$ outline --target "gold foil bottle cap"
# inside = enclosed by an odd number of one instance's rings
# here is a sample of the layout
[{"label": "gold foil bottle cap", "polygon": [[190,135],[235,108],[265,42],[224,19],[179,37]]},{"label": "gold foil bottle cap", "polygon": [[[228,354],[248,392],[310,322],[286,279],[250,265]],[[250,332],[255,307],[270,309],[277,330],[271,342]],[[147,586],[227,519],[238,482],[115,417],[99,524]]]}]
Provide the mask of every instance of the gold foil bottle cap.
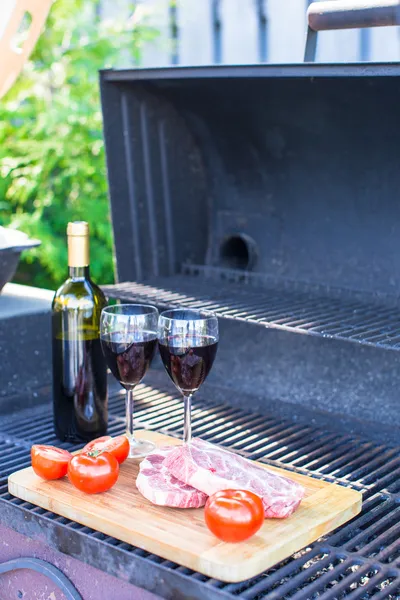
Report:
[{"label": "gold foil bottle cap", "polygon": [[81,221],[77,221],[75,222],[69,222],[67,227],[68,245],[68,265],[71,267],[85,267],[89,265],[89,226],[87,222]]},{"label": "gold foil bottle cap", "polygon": [[89,225],[87,222],[83,221],[77,221],[73,222],[69,222],[67,228],[67,235],[70,236],[88,236],[89,234]]}]

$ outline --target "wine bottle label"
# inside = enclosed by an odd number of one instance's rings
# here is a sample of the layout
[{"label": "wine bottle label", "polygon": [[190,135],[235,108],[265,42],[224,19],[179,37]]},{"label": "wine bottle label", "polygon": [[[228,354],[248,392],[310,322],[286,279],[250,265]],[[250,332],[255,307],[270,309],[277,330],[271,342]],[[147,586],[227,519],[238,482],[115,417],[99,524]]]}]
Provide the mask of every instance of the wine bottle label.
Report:
[{"label": "wine bottle label", "polygon": [[89,265],[89,227],[87,222],[70,222],[67,227],[68,245],[68,266],[73,267],[85,267]]}]

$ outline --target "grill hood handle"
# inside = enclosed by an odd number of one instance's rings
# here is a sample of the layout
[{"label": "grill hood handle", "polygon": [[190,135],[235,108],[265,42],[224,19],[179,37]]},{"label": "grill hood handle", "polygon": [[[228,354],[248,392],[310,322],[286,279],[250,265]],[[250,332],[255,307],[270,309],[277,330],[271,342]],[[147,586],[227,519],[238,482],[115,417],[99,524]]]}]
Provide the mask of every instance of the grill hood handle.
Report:
[{"label": "grill hood handle", "polygon": [[326,0],[313,2],[309,5],[307,13],[308,30],[306,41],[304,61],[309,62],[315,61],[317,41],[317,32],[322,31],[371,27],[400,25],[400,0]]},{"label": "grill hood handle", "polygon": [[400,0],[328,0],[330,1],[313,2],[309,7],[307,13],[308,26],[314,31],[334,30],[343,29],[400,25]]}]

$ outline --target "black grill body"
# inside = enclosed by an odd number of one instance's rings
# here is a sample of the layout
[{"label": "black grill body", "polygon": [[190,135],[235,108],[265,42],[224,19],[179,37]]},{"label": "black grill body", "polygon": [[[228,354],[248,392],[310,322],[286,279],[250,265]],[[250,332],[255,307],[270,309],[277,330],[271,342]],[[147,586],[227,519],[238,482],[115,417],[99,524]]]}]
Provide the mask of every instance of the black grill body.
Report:
[{"label": "black grill body", "polygon": [[[106,290],[110,296],[156,303],[160,308],[179,305],[210,308],[231,322],[224,325],[225,344],[211,376],[214,382],[226,384],[226,372],[233,373],[230,383],[234,389],[252,390],[266,409],[271,400],[342,415],[365,423],[376,434],[375,422],[379,422],[382,439],[399,433],[398,391],[400,384],[398,353],[400,338],[398,296],[400,289],[400,219],[398,197],[398,174],[400,66],[396,65],[306,65],[223,67],[106,71],[101,74],[102,105],[119,286]],[[262,332],[237,324],[244,323],[261,326]]]},{"label": "black grill body", "polygon": [[222,67],[104,72],[101,79],[105,136],[119,280],[123,281],[177,274],[184,263],[244,269],[273,277],[359,291],[397,295],[400,291],[398,240],[400,236],[400,209],[397,201],[398,173],[400,67],[357,66],[340,69],[322,65],[261,66],[255,67]]}]

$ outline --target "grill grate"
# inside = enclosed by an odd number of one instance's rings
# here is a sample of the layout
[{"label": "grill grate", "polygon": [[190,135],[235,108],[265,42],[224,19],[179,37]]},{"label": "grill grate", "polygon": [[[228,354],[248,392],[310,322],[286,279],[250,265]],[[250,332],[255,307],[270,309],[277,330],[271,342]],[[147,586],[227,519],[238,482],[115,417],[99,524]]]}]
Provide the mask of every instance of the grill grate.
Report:
[{"label": "grill grate", "polygon": [[[24,418],[19,415],[0,424],[0,502],[5,506],[24,511],[40,520],[67,531],[70,537],[73,531],[89,540],[99,542],[110,552],[118,552],[117,565],[123,560],[140,560],[142,567],[152,568],[152,582],[158,569],[164,582],[173,579],[171,590],[163,588],[167,598],[186,598],[190,588],[193,598],[244,598],[254,600],[312,600],[316,598],[335,600],[348,598],[400,600],[400,496],[399,492],[400,470],[400,449],[389,448],[348,436],[313,430],[311,426],[294,423],[268,415],[260,415],[229,406],[196,399],[193,408],[193,433],[265,462],[273,460],[285,467],[363,490],[365,500],[362,513],[340,529],[259,576],[243,583],[228,584],[212,579],[95,531],[11,496],[7,490],[7,475],[30,464],[29,451],[32,442],[57,443],[53,431],[51,412],[47,407],[38,408]],[[174,435],[182,434],[182,402],[169,393],[169,389],[140,384],[136,392],[136,418],[139,425]],[[122,393],[113,393],[110,399],[110,434],[122,434],[124,427],[124,399]],[[139,585],[147,584],[138,578],[141,570],[135,568],[131,580]],[[57,444],[73,451],[77,447],[69,444]],[[92,558],[93,566],[102,567]]]},{"label": "grill grate", "polygon": [[[202,267],[185,266],[184,274],[166,278],[158,278],[145,283],[128,282],[103,287],[107,296],[127,301],[137,301],[155,304],[161,308],[182,307],[213,310],[219,317],[249,322],[262,326],[325,337],[345,340],[373,346],[395,349],[400,349],[400,319],[397,306],[389,304],[388,299],[378,301],[374,296],[367,302],[356,294],[344,291],[328,294],[321,289],[317,290],[294,284],[281,284],[273,286],[268,278],[257,277],[248,273]],[[203,284],[207,278],[207,287]],[[244,282],[248,285],[238,285]]]}]

